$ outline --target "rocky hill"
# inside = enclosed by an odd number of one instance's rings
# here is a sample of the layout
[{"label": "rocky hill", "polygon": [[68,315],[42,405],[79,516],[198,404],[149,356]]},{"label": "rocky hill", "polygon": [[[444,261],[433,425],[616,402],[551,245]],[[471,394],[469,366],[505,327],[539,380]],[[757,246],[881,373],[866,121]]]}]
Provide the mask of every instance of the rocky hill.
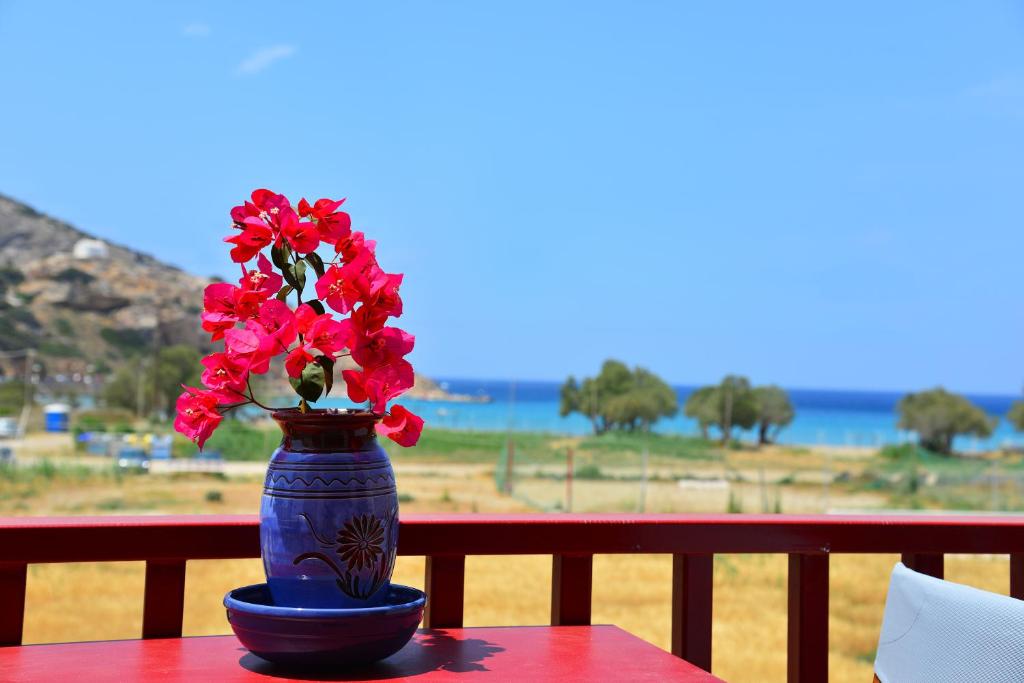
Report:
[{"label": "rocky hill", "polygon": [[84,374],[116,363],[130,353],[165,344],[201,344],[197,318],[206,281],[130,248],[101,240],[61,221],[51,218],[20,202],[0,195],[0,351],[35,348],[47,373]]}]

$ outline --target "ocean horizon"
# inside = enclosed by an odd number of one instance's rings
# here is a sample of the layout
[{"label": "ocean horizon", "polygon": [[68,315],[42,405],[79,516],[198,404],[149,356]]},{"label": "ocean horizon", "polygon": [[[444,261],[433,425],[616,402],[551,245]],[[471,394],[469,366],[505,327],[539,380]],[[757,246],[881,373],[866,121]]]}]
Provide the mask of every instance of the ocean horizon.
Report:
[{"label": "ocean horizon", "polygon": [[[569,435],[582,435],[592,432],[589,420],[577,414],[562,418],[559,413],[561,381],[522,381],[452,378],[436,378],[437,383],[449,393],[490,398],[491,402],[433,401],[403,398],[399,401],[422,416],[429,426],[468,431],[530,431]],[[876,447],[913,441],[913,434],[897,429],[896,405],[906,392],[826,389],[786,389],[795,408],[795,420],[779,434],[778,442],[783,444]],[[1024,434],[1015,432],[1005,418],[1011,403],[1019,397],[987,394],[964,394],[968,399],[1000,421],[990,438],[959,437],[954,444],[958,450],[971,452],[1024,445]],[[696,422],[680,414],[687,397],[699,386],[673,386],[679,398],[680,416],[659,420],[652,430],[658,433],[695,436],[700,434]],[[754,432],[737,430],[735,434],[745,440],[756,438]],[[342,399],[327,399],[326,406],[348,404]]]}]

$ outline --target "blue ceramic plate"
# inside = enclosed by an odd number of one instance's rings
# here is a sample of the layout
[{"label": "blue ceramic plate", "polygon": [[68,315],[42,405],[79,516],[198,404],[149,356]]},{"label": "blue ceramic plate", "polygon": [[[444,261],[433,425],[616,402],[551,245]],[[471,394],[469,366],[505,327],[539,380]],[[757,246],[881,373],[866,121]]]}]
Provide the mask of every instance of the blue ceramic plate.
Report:
[{"label": "blue ceramic plate", "polygon": [[385,603],[381,606],[362,608],[300,608],[275,606],[265,583],[231,590],[224,598],[228,621],[241,643],[255,655],[278,664],[319,667],[324,666],[348,667],[374,662],[396,653],[412,638],[422,618],[426,597],[421,590],[391,583]]}]

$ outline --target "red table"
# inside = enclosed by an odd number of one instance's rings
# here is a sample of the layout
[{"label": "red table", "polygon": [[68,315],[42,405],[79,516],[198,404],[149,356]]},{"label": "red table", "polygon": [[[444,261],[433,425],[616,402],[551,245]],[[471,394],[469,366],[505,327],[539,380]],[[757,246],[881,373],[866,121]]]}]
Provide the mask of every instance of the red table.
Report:
[{"label": "red table", "polygon": [[[565,626],[432,629],[419,631],[412,642],[392,658],[349,674],[301,676],[298,680],[464,680],[470,683],[481,680],[527,681],[720,681],[714,676],[614,626]],[[210,681],[225,682],[289,680],[288,676],[244,650],[233,635],[163,639],[74,643],[0,648],[0,681],[84,683],[91,681],[115,681],[125,683],[136,681]]]}]

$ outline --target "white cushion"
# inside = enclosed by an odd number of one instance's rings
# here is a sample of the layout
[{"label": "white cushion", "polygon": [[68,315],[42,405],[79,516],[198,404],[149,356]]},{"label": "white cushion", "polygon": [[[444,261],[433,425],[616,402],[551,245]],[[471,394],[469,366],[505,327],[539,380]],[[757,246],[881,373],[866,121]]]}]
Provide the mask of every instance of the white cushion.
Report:
[{"label": "white cushion", "polygon": [[874,667],[876,675],[883,683],[980,682],[995,683],[1004,681],[1018,683],[1024,681],[1024,601],[953,583],[915,572],[898,562],[892,573]]}]

